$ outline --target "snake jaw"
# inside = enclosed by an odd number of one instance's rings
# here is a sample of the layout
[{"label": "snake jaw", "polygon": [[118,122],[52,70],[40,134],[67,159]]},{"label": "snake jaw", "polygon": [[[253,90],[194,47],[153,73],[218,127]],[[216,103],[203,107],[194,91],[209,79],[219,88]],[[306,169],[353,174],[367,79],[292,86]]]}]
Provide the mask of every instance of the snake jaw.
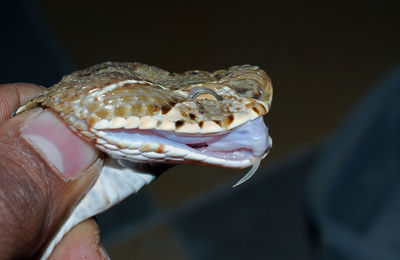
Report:
[{"label": "snake jaw", "polygon": [[271,139],[268,134],[268,130],[265,125],[261,116],[258,119],[250,121],[239,127],[227,132],[216,135],[182,135],[171,132],[152,130],[123,130],[125,129],[96,132],[97,140],[97,147],[114,158],[129,160],[135,162],[176,163],[192,163],[205,164],[233,168],[244,168],[253,165],[254,158],[258,157],[262,158],[270,147]]},{"label": "snake jaw", "polygon": [[[260,116],[258,119],[254,120],[223,134],[203,136],[195,135],[181,135],[174,133],[162,131],[141,131],[135,130],[127,131],[115,130],[103,132],[102,137],[106,139],[109,144],[111,142],[119,145],[118,149],[107,145],[98,147],[108,154],[114,155],[114,158],[126,160],[135,163],[152,162],[173,163],[184,163],[188,162],[235,168],[241,168],[252,166],[248,173],[237,182],[233,187],[236,187],[250,179],[258,169],[261,161],[267,155],[272,144],[272,140],[268,134],[268,130]],[[136,140],[143,140],[142,144],[135,144]]]}]

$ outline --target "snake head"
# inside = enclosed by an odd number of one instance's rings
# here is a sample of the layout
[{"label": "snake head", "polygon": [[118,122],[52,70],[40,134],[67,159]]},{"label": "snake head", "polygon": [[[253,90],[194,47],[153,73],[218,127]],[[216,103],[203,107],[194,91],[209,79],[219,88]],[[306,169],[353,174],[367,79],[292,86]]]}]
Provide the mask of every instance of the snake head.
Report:
[{"label": "snake head", "polygon": [[266,73],[256,66],[244,65],[231,67],[226,70],[219,70],[211,73],[204,71],[189,71],[181,74],[171,73],[159,68],[138,63],[121,63],[107,62],[68,75],[39,98],[35,99],[17,111],[17,113],[34,106],[41,106],[50,108],[58,113],[68,126],[111,157],[137,162],[182,163],[196,163],[235,168],[243,168],[253,165],[266,155],[271,145],[271,139],[262,118],[269,111],[272,99],[272,87],[270,79]]}]

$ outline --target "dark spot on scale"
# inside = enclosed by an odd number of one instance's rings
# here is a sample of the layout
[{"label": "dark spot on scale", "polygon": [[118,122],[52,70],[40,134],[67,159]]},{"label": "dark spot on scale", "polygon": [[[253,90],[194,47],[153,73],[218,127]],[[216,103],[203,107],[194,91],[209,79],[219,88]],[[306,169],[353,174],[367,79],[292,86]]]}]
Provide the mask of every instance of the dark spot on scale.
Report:
[{"label": "dark spot on scale", "polygon": [[222,127],[221,121],[219,120],[214,120],[214,122],[218,125]]},{"label": "dark spot on scale", "polygon": [[230,115],[226,117],[225,120],[226,125],[230,125],[233,121],[234,120],[234,116],[232,115]]},{"label": "dark spot on scale", "polygon": [[196,118],[196,115],[192,113],[189,113],[189,117],[193,120],[197,119]]},{"label": "dark spot on scale", "polygon": [[160,144],[160,146],[153,152],[159,153],[163,153],[164,152],[164,148],[165,148],[164,144]]},{"label": "dark spot on scale", "polygon": [[216,80],[219,80],[223,78],[223,74],[215,74],[213,75]]},{"label": "dark spot on scale", "polygon": [[258,114],[260,114],[260,110],[259,112],[258,108],[255,107],[255,105],[253,108],[252,106],[252,110]]},{"label": "dark spot on scale", "polygon": [[184,125],[184,121],[183,120],[179,120],[175,122],[175,128],[177,129],[183,126]]},{"label": "dark spot on scale", "polygon": [[172,101],[168,102],[168,104],[172,107],[176,105],[176,102]]},{"label": "dark spot on scale", "polygon": [[190,72],[187,74],[192,75],[194,76],[199,74],[199,71],[189,71]]},{"label": "dark spot on scale", "polygon": [[163,105],[161,107],[162,114],[165,114],[169,112],[172,108],[173,107],[167,104]]},{"label": "dark spot on scale", "polygon": [[194,144],[186,144],[189,146],[193,148],[197,148],[208,147],[208,144],[206,143],[198,143]]},{"label": "dark spot on scale", "polygon": [[204,121],[200,121],[199,123],[199,127],[202,128],[204,124]]}]

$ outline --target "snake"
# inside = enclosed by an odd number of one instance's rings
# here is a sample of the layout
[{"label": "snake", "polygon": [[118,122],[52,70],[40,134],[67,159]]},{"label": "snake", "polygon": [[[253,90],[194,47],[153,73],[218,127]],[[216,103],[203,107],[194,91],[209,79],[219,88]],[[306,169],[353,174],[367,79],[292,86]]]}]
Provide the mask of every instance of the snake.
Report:
[{"label": "snake", "polygon": [[156,178],[156,165],[189,163],[209,165],[230,168],[242,168],[251,167],[250,171],[233,186],[241,184],[250,178],[258,168],[261,160],[266,157],[272,145],[272,140],[263,119],[270,109],[273,93],[271,80],[265,71],[256,66],[250,65],[233,66],[227,69],[210,72],[199,70],[192,70],[181,73],[172,73],[157,67],[135,62],[105,62],[82,70],[76,71],[63,77],[61,81],[46,90],[44,94],[31,100],[17,110],[15,114],[37,107],[49,108],[53,111],[78,135],[92,144],[106,155],[99,178],[73,210],[46,248],[40,259],[47,259],[56,245],[73,226],[88,218],[103,212],[132,194],[137,192]]}]

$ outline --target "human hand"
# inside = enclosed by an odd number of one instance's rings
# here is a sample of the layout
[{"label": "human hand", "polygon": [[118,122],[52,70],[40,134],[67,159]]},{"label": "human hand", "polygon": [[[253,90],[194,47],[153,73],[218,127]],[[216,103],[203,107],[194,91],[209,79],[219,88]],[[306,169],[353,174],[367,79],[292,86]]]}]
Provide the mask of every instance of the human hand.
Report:
[{"label": "human hand", "polygon": [[[80,138],[74,133],[51,111],[38,108],[27,111],[11,118],[11,113],[30,99],[42,93],[43,89],[36,85],[23,83],[0,85],[0,235],[0,259],[19,259],[39,257],[41,252],[68,215],[71,209],[91,186],[98,176],[102,163],[99,153],[91,145]],[[73,228],[54,249],[50,259],[108,259],[100,244],[98,228],[94,220],[88,220]]]}]

